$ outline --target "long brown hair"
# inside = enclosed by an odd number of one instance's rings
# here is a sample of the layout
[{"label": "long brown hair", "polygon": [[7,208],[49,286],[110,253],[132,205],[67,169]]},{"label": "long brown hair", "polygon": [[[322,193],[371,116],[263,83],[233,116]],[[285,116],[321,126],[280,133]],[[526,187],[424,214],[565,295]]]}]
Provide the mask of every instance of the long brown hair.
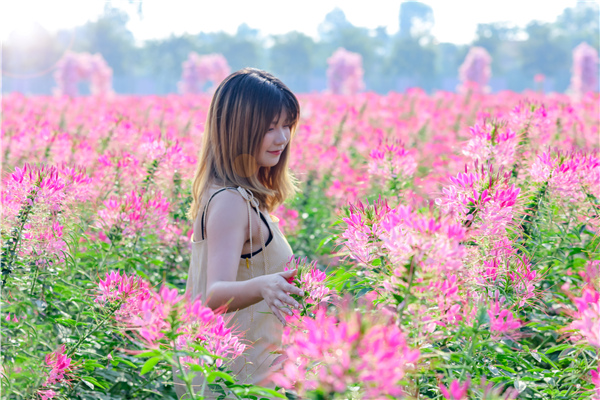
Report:
[{"label": "long brown hair", "polygon": [[214,93],[208,112],[197,167],[192,186],[193,200],[187,216],[193,221],[197,216],[203,195],[211,184],[217,184],[223,186],[239,186],[251,191],[259,201],[261,207],[265,207],[270,212],[297,192],[297,182],[288,169],[290,143],[286,146],[275,166],[258,168],[256,160],[264,137],[273,121],[280,116],[284,108],[287,114],[292,139],[297,127],[300,111],[299,103],[295,95],[278,79],[268,72],[253,68],[245,68],[233,73],[223,80]]}]

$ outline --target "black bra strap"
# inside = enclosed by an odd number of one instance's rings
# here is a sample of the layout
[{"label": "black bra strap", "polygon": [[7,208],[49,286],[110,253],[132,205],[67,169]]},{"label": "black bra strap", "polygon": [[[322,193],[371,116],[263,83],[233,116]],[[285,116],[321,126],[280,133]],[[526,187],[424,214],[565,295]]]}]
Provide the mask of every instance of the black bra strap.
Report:
[{"label": "black bra strap", "polygon": [[[209,199],[203,211],[201,219],[201,224],[202,240],[206,239],[205,238],[204,231],[204,218],[209,204],[213,197],[217,194],[227,189],[237,189],[234,187],[226,187],[216,191]],[[263,214],[259,212],[260,217],[267,227],[269,231],[269,236],[267,242],[265,243],[265,247],[271,242],[273,238],[273,234],[271,230],[270,226]],[[262,251],[262,248],[254,252],[241,255],[242,258],[249,258],[252,256],[254,256]],[[255,211],[257,209],[251,208]]]},{"label": "black bra strap", "polygon": [[224,188],[217,190],[209,199],[203,211],[203,213],[201,219],[201,224],[202,240],[206,239],[205,238],[204,227],[204,217],[210,202],[215,195],[227,189],[237,189],[234,187],[224,187]]}]

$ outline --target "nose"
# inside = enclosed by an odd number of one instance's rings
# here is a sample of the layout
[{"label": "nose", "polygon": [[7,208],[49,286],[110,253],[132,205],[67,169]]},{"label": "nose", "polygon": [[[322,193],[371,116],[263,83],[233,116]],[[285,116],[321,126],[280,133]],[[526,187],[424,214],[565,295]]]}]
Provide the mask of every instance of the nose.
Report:
[{"label": "nose", "polygon": [[282,127],[277,130],[278,134],[273,142],[277,145],[286,145],[289,139],[289,128],[287,127]]}]

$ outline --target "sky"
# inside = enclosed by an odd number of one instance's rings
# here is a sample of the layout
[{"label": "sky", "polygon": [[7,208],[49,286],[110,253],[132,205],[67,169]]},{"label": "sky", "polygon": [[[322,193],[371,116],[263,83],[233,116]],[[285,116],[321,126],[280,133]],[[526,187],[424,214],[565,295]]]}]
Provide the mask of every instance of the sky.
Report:
[{"label": "sky", "polygon": [[[140,43],[145,40],[191,33],[223,31],[234,34],[240,24],[245,23],[257,30],[263,35],[280,34],[295,30],[302,32],[317,39],[318,27],[327,13],[338,7],[343,10],[348,21],[354,25],[373,29],[379,26],[385,26],[388,34],[395,34],[399,28],[398,19],[401,0],[373,0],[369,1],[317,0],[294,1],[288,0],[144,0],[142,4],[143,18],[137,15],[139,0],[0,0],[0,40],[5,40],[13,32],[26,36],[35,21],[51,33],[61,29],[68,29],[98,18],[107,2],[126,11],[130,14],[129,28]],[[552,22],[568,7],[573,7],[581,0],[424,0],[420,1],[432,7],[435,23],[431,33],[438,41],[465,44],[474,40],[477,23],[506,22],[522,27],[532,20]],[[599,2],[600,0],[587,0],[583,2]]]}]

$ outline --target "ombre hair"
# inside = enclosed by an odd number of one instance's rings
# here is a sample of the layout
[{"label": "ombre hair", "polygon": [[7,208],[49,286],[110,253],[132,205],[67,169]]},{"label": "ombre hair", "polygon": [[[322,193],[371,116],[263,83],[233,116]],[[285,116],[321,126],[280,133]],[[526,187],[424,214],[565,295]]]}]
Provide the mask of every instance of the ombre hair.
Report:
[{"label": "ombre hair", "polygon": [[299,119],[300,109],[298,100],[288,87],[270,73],[254,68],[245,68],[230,75],[220,83],[214,94],[209,108],[192,188],[193,201],[187,215],[193,222],[198,214],[202,197],[212,183],[221,186],[240,186],[252,192],[262,207],[272,212],[287,199],[297,192],[297,182],[288,169],[290,146],[289,142],[282,152],[278,163],[272,167],[259,167],[256,160],[259,154],[264,136],[273,122],[279,119],[282,111],[286,111],[288,121],[283,121],[290,126],[291,136],[290,141],[294,136]]}]

